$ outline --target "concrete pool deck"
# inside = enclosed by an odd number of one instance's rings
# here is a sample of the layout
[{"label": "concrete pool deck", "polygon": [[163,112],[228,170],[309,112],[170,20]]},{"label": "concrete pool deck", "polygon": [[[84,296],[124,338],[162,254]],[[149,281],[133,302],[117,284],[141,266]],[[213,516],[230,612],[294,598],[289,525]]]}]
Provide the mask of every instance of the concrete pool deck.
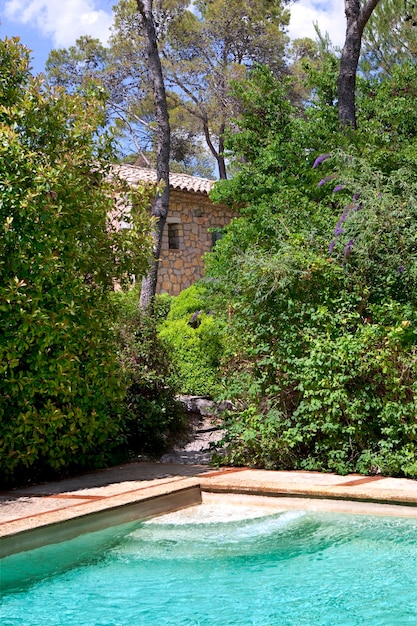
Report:
[{"label": "concrete pool deck", "polygon": [[[91,530],[95,530],[111,525],[148,517],[207,501],[214,502],[223,501],[243,503],[249,498],[260,505],[273,502],[279,509],[298,508],[356,513],[405,516],[417,518],[417,481],[378,476],[340,475],[300,471],[272,471],[243,468],[221,468],[217,470],[203,465],[190,465],[138,462],[89,473],[71,478],[0,493],[0,557],[49,543],[54,543]],[[73,530],[68,533],[69,521]]]}]

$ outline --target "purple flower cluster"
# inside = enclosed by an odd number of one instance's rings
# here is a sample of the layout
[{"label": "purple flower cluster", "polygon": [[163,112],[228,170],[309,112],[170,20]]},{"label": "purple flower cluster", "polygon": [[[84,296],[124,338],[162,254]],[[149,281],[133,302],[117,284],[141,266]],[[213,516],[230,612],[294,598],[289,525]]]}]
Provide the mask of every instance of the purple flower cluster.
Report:
[{"label": "purple flower cluster", "polygon": [[325,184],[330,181],[335,179],[338,176],[335,173],[325,177],[319,181],[318,186],[319,187],[323,186]]},{"label": "purple flower cluster", "polygon": [[195,312],[192,316],[190,320],[190,322],[194,322],[201,313],[202,311],[199,310]]},{"label": "purple flower cluster", "polygon": [[199,318],[199,317],[202,312],[201,310],[197,310],[192,316],[189,321],[188,323],[192,328],[196,328],[200,325],[201,321]]},{"label": "purple flower cluster", "polygon": [[[361,202],[355,205],[355,202],[359,199],[360,195],[359,193],[355,193],[352,198],[353,202],[348,205],[344,207],[343,211],[333,231],[335,236],[329,245],[329,253],[332,253],[336,244],[338,237],[344,233],[343,225],[348,215],[351,210],[358,211],[363,207]],[[354,239],[350,239],[345,247],[343,260],[345,261],[351,253],[352,248],[354,244]],[[338,191],[343,188],[343,185],[336,186],[334,191]]]},{"label": "purple flower cluster", "polygon": [[345,261],[349,256],[352,250],[353,245],[354,243],[354,239],[350,239],[346,246],[345,245],[344,254],[343,260]]},{"label": "purple flower cluster", "polygon": [[330,158],[331,154],[329,153],[327,154],[323,154],[317,157],[312,167],[315,168],[318,166],[327,159]]},{"label": "purple flower cluster", "polygon": [[343,234],[344,230],[342,227],[342,225],[345,221],[349,211],[349,206],[348,206],[346,207],[345,207],[336,225],[334,230],[334,234],[337,236]]},{"label": "purple flower cluster", "polygon": [[320,187],[322,186],[334,178],[334,175],[330,175],[320,180],[318,184],[318,187]]}]

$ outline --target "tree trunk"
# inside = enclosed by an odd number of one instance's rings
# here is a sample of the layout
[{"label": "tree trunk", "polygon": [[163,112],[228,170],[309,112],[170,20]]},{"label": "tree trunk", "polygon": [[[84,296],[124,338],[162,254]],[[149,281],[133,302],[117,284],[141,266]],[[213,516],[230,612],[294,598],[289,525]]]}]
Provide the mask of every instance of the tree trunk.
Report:
[{"label": "tree trunk", "polygon": [[223,124],[221,128],[221,133],[219,137],[219,149],[217,150],[214,145],[211,138],[208,122],[208,117],[205,111],[201,118],[203,122],[203,127],[205,139],[208,146],[217,163],[219,174],[219,178],[223,180],[227,179],[226,163],[223,155],[224,147],[224,141],[223,136],[225,131],[225,127]]},{"label": "tree trunk", "polygon": [[219,153],[218,159],[217,159],[219,175],[219,179],[224,180],[228,179],[227,178],[227,173],[225,160],[221,153],[220,155]]},{"label": "tree trunk", "polygon": [[219,137],[219,151],[218,149],[219,157],[218,161],[219,175],[219,179],[227,179],[227,174],[226,165],[224,157],[224,144],[225,124],[223,123],[220,128]]},{"label": "tree trunk", "polygon": [[366,0],[365,4],[361,7],[360,0],[345,0],[346,30],[346,37],[341,57],[339,74],[338,79],[338,104],[339,122],[340,128],[349,126],[356,130],[357,125],[356,118],[355,96],[356,76],[360,53],[363,31],[373,11],[380,0]]},{"label": "tree trunk", "polygon": [[162,236],[169,208],[169,168],[170,146],[170,127],[164,80],[158,47],[154,21],[152,11],[152,0],[137,0],[137,7],[142,19],[142,24],[148,67],[152,78],[155,111],[157,123],[157,176],[159,188],[156,193],[151,212],[156,221],[153,233],[154,246],[152,263],[147,275],[143,276],[139,308],[144,312],[150,312],[156,291],[159,259],[161,250]]}]

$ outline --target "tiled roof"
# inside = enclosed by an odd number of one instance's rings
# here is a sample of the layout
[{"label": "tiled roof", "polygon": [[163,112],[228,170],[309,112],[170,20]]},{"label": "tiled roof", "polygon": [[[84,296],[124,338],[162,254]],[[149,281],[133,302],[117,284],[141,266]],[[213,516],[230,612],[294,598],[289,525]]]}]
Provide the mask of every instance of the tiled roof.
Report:
[{"label": "tiled roof", "polygon": [[[215,181],[207,179],[196,177],[190,175],[170,172],[170,188],[174,190],[198,193],[208,195]],[[115,172],[130,185],[135,186],[140,182],[153,184],[157,184],[157,175],[155,170],[145,168],[133,165],[121,164],[114,167]]]}]

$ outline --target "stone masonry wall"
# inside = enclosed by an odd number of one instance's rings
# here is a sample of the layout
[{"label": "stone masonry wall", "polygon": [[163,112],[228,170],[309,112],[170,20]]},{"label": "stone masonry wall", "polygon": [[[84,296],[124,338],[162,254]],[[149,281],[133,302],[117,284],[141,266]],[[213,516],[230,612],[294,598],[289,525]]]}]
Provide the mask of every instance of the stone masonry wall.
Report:
[{"label": "stone masonry wall", "polygon": [[[209,229],[215,227],[223,227],[229,223],[234,214],[228,208],[220,205],[214,205],[206,195],[197,193],[175,191],[171,189],[169,214],[164,232],[158,275],[157,292],[176,295],[202,277],[203,269],[202,256],[212,248],[213,236]],[[169,249],[169,229],[176,234],[175,245],[178,245],[178,249]],[[171,246],[174,241],[171,237]]]}]

